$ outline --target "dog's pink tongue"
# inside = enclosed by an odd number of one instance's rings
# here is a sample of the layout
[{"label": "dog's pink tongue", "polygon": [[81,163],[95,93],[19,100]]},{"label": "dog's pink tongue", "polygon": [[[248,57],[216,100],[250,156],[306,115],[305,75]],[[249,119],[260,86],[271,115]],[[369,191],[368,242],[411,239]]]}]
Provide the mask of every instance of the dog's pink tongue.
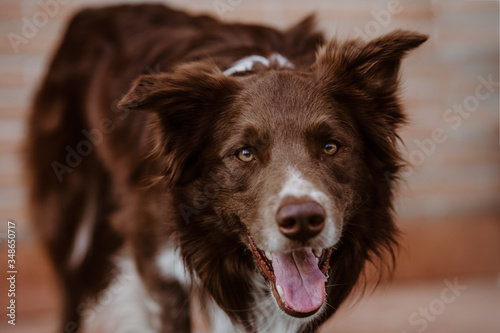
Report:
[{"label": "dog's pink tongue", "polygon": [[324,274],[320,271],[314,255],[311,250],[301,250],[290,253],[272,253],[272,264],[276,280],[276,286],[280,285],[284,292],[284,298],[287,305],[293,310],[297,312],[306,313],[316,310],[323,304],[325,296],[325,283],[327,279]]}]

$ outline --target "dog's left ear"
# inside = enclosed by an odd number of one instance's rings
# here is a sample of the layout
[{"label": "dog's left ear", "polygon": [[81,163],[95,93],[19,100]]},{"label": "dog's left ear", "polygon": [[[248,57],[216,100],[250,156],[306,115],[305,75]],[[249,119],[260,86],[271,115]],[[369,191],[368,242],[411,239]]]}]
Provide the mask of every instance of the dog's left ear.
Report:
[{"label": "dog's left ear", "polygon": [[179,66],[171,72],[140,76],[134,83],[129,91],[118,104],[119,108],[127,110],[154,112],[159,133],[156,138],[156,155],[160,156],[162,163],[162,174],[167,180],[169,186],[174,185],[180,180],[191,177],[199,165],[200,158],[210,145],[210,133],[218,119],[224,115],[240,88],[238,83],[234,78],[226,76],[213,63],[205,62],[197,62]]},{"label": "dog's left ear", "polygon": [[327,44],[318,51],[317,59],[315,65],[318,74],[323,81],[337,81],[341,79],[347,80],[376,94],[385,93],[393,94],[398,85],[398,79],[400,64],[403,57],[411,50],[417,47],[427,40],[428,36],[413,32],[401,30],[397,30],[367,43],[359,40],[352,40],[342,43],[334,40]]},{"label": "dog's left ear", "polygon": [[376,157],[378,167],[372,167],[379,175],[388,173],[395,175],[404,163],[398,152],[397,145],[398,138],[397,130],[406,119],[398,100],[397,90],[399,85],[399,70],[402,59],[407,53],[427,40],[427,36],[413,32],[398,30],[367,43],[360,40],[351,40],[341,43],[334,40],[322,47],[318,52],[316,61],[312,68],[319,85],[323,87],[326,93],[349,108],[353,117],[356,119],[361,132],[367,137],[368,151]]}]

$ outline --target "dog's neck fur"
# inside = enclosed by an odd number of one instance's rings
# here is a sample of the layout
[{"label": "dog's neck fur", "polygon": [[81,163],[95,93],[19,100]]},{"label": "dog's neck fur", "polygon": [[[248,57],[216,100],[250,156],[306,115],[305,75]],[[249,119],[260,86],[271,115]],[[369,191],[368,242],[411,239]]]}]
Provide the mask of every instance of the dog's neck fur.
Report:
[{"label": "dog's neck fur", "polygon": [[[109,301],[97,298],[86,302],[84,312],[89,316],[84,316],[82,324],[84,333],[98,331],[127,332],[132,327],[138,327],[143,332],[162,332],[160,310],[160,306],[149,292],[140,276],[132,259],[127,254],[123,254],[115,260],[118,273],[108,287],[101,294],[108,295]],[[263,333],[288,332],[297,332],[301,326],[305,326],[310,320],[305,319],[293,318],[282,313],[275,304],[275,300],[268,292],[268,288],[264,279],[259,273],[255,272],[252,278],[253,286],[254,301],[249,310],[251,313],[249,327],[244,327],[238,323],[233,322],[229,317],[207,293],[202,296],[204,305],[200,307],[204,313],[195,313],[196,318],[207,318],[212,332],[223,333],[243,333],[249,331]],[[164,279],[176,279],[186,292],[203,290],[199,284],[199,279],[190,277],[177,251],[173,249],[164,249],[157,258],[157,263]],[[192,300],[197,296],[191,295]]]},{"label": "dog's neck fur", "polygon": [[[249,327],[244,328],[238,323],[233,322],[229,317],[209,295],[204,292],[203,298],[205,313],[204,317],[208,318],[213,332],[227,333],[252,331],[265,333],[286,332],[297,332],[301,326],[306,325],[310,320],[306,319],[294,318],[284,314],[276,306],[274,297],[269,292],[269,287],[261,274],[254,272],[250,279],[252,282],[252,293],[254,297],[254,301],[250,306]],[[194,290],[203,291],[200,280],[195,276],[190,276],[178,251],[170,248],[165,248],[158,256],[157,262],[160,270],[164,278],[172,278],[177,279],[187,292]],[[194,299],[193,294],[190,299]]]}]

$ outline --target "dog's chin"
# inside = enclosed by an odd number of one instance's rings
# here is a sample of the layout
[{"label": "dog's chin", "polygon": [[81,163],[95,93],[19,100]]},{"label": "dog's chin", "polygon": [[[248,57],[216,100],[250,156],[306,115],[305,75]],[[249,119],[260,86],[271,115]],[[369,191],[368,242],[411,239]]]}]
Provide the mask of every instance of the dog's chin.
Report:
[{"label": "dog's chin", "polygon": [[329,267],[330,257],[334,248],[332,247],[324,249],[314,249],[303,248],[287,253],[271,253],[262,249],[257,246],[249,233],[246,233],[250,247],[262,274],[268,282],[277,305],[286,314],[296,318],[309,318],[317,314],[324,305],[326,297],[326,284]]}]

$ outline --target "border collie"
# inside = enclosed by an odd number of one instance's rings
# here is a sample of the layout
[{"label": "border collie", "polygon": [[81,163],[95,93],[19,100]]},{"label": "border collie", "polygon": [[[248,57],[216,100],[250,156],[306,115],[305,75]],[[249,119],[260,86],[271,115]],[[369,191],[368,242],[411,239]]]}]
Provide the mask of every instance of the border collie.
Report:
[{"label": "border collie", "polygon": [[396,234],[391,202],[398,171],[403,164],[398,147],[398,128],[406,121],[398,97],[399,66],[404,55],[428,39],[426,35],[398,30],[368,42],[360,40],[326,40],[310,16],[284,32],[258,25],[225,23],[208,16],[195,16],[160,5],[123,6],[84,10],[72,19],[37,95],[29,122],[28,155],[32,215],[38,232],[47,247],[64,289],[65,300],[62,327],[63,332],[189,332],[200,317],[216,332],[313,332],[334,313],[356,284],[367,262],[393,256]]}]

